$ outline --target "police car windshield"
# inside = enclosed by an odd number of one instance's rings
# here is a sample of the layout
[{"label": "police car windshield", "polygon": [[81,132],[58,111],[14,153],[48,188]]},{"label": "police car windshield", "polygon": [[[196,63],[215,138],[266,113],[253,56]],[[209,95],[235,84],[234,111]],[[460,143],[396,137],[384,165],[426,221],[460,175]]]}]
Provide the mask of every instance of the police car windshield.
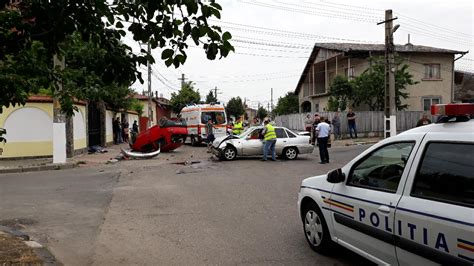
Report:
[{"label": "police car windshield", "polygon": [[216,112],[202,112],[201,119],[201,123],[205,124],[210,118],[212,122],[214,124],[226,124],[226,121],[224,112],[220,112],[218,111]]}]

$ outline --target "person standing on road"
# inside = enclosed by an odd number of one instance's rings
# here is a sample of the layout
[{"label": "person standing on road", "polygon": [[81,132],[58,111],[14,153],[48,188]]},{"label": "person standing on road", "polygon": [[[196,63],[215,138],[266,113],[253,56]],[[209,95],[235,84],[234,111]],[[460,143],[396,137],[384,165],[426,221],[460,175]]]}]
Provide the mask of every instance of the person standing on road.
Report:
[{"label": "person standing on road", "polygon": [[314,121],[315,120],[311,119],[311,115],[308,113],[304,122],[304,127],[307,132],[311,133],[312,127],[312,125]]},{"label": "person standing on road", "polygon": [[129,143],[129,124],[127,120],[124,120],[122,124],[123,141],[127,143]]},{"label": "person standing on road", "polygon": [[264,136],[263,155],[262,161],[267,161],[268,152],[270,149],[270,151],[272,155],[272,161],[276,161],[276,154],[275,149],[276,139],[276,135],[274,127],[271,125],[269,120],[267,119],[268,120],[264,120],[264,128],[262,132],[263,136]]},{"label": "person standing on road", "polygon": [[429,119],[428,118],[427,114],[423,114],[422,118],[417,122],[416,127],[418,127],[426,125],[431,124],[431,120]]},{"label": "person standing on road", "polygon": [[312,145],[315,145],[316,139],[317,139],[316,128],[319,123],[320,123],[321,119],[318,113],[316,113],[314,117],[313,123],[312,124],[311,137],[311,141]]},{"label": "person standing on road", "polygon": [[212,144],[212,143],[215,139],[215,137],[213,133],[214,126],[212,122],[212,119],[208,119],[207,123],[206,124],[206,132],[207,138],[206,140],[207,144],[208,152],[210,152],[210,148]]},{"label": "person standing on road", "polygon": [[340,113],[338,112],[336,112],[334,117],[332,118],[331,122],[334,133],[335,140],[340,139],[341,139],[341,128]]},{"label": "person standing on road", "polygon": [[119,144],[123,142],[121,134],[121,125],[119,117],[115,117],[117,118],[113,121],[113,130],[115,134],[115,138],[114,140],[115,144]]},{"label": "person standing on road", "polygon": [[241,116],[240,118],[239,116],[234,124],[232,131],[232,134],[235,135],[240,135],[242,132],[244,128],[243,129],[243,124]]},{"label": "person standing on road", "polygon": [[356,123],[355,118],[356,120],[356,115],[352,110],[352,108],[349,108],[349,110],[347,114],[348,123],[348,127],[350,135],[350,138],[353,138],[352,131],[354,131],[355,137],[356,139],[357,137]]},{"label": "person standing on road", "polygon": [[330,134],[330,126],[328,123],[327,124],[323,118],[321,118],[321,122],[317,125],[316,130],[318,144],[320,156],[320,164],[330,163],[329,162],[328,141]]}]

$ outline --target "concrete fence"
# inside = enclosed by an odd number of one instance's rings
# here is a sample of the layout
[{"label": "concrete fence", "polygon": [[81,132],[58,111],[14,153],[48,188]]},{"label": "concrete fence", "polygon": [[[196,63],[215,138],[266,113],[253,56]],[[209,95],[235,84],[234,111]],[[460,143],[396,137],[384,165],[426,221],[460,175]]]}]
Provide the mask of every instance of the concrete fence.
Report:
[{"label": "concrete fence", "polygon": [[[358,134],[362,136],[382,136],[384,129],[384,112],[380,111],[357,111],[356,114],[356,126]],[[397,132],[401,132],[415,127],[424,112],[420,111],[404,111],[402,112],[397,112]],[[289,115],[276,116],[275,121],[276,125],[283,126],[296,131],[300,131],[304,130],[304,123],[307,114],[293,114]],[[347,112],[340,112],[341,122],[341,131],[343,135],[348,134]],[[331,120],[335,116],[335,112],[319,112],[320,116],[327,117]],[[431,115],[428,114],[428,118],[432,120]],[[310,114],[313,119],[315,114]]]}]

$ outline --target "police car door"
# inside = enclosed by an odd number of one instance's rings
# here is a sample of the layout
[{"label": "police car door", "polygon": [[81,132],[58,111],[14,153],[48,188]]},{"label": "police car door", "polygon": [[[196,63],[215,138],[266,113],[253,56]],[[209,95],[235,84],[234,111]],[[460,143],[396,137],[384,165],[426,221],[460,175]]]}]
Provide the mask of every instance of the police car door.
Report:
[{"label": "police car door", "polygon": [[396,250],[400,264],[420,265],[424,264],[437,263],[445,265],[474,265],[474,133],[463,133],[450,132],[448,133],[428,133],[422,143],[422,148],[418,151],[409,175],[403,195],[396,209],[395,220]]},{"label": "police car door", "polygon": [[380,264],[397,264],[393,240],[395,207],[401,197],[409,166],[413,158],[412,152],[417,144],[412,137],[404,139],[399,137],[397,141],[383,144],[352,164],[343,169],[347,177],[345,183],[336,184],[329,200],[324,201],[330,205],[334,215],[334,223],[335,233],[339,243],[349,248],[361,250],[366,256]]}]

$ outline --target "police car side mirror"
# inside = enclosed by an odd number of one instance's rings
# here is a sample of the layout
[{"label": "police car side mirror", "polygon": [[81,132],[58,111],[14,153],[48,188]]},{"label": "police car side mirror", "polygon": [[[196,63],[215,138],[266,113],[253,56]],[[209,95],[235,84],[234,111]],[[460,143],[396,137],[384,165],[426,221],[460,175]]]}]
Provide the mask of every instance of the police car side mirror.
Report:
[{"label": "police car side mirror", "polygon": [[327,175],[327,181],[330,183],[339,183],[344,181],[345,179],[345,175],[340,168],[335,170],[330,171]]}]

